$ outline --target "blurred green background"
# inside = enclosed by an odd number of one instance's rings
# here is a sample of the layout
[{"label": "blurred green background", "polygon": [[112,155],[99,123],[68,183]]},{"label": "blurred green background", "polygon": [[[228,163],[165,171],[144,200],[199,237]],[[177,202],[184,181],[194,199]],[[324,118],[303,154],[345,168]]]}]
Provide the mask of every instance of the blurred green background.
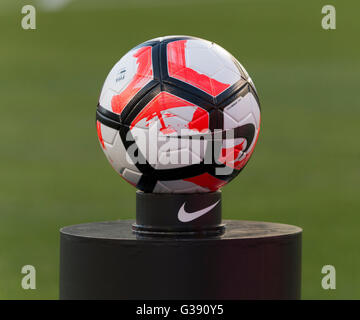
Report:
[{"label": "blurred green background", "polygon": [[[59,228],[66,225],[95,221],[134,217],[135,189],[118,177],[109,165],[98,144],[95,126],[95,109],[103,82],[112,65],[132,47],[148,39],[163,35],[182,34],[197,36],[216,42],[228,50],[243,63],[255,82],[262,105],[262,129],[257,147],[252,159],[240,176],[223,189],[223,218],[272,221],[298,225],[303,228],[303,299],[360,299],[359,213],[360,209],[359,76],[360,66],[359,21],[360,1],[303,1],[275,0],[215,1],[187,0],[177,1],[161,0],[115,1],[75,0],[62,7],[43,6],[45,2],[0,0],[0,90],[1,104],[0,147],[0,299],[58,299]],[[37,9],[37,29],[25,31],[21,27],[21,9],[24,4],[34,4]],[[321,7],[326,4],[334,4],[337,11],[337,30],[321,29]],[[21,289],[21,267],[27,264],[35,265],[37,272],[37,290]],[[328,264],[334,265],[337,272],[337,290],[323,290],[321,286],[321,268]]]}]

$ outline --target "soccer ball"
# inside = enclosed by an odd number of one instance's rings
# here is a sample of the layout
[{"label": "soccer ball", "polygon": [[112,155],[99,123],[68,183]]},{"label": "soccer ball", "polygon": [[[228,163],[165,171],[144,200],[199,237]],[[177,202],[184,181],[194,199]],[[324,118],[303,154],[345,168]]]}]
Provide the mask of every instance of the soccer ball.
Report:
[{"label": "soccer ball", "polygon": [[238,175],[248,161],[255,147],[260,128],[260,106],[255,86],[243,66],[229,53],[215,43],[189,36],[168,36],[147,41],[133,48],[118,61],[108,75],[103,86],[96,113],[97,132],[101,147],[113,168],[126,180],[137,188],[145,192],[162,193],[199,193],[216,191]]}]

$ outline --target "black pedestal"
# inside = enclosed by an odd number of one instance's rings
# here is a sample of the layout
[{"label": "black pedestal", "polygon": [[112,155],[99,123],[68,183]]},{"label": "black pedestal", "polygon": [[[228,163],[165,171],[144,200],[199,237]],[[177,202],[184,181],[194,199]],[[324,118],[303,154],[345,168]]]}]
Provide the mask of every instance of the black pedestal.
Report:
[{"label": "black pedestal", "polygon": [[83,224],[61,228],[60,279],[60,299],[246,299],[299,299],[301,286],[301,229],[294,226],[273,223],[225,220],[225,234],[215,237],[192,238],[188,237],[162,237],[137,235],[131,231],[134,220],[126,220]]}]

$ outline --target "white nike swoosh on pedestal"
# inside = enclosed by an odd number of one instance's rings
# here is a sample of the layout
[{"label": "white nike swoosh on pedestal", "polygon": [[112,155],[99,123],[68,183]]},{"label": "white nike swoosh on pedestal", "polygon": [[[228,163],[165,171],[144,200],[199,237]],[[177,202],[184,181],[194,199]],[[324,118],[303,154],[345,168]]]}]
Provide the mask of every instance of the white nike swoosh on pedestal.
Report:
[{"label": "white nike swoosh on pedestal", "polygon": [[178,213],[178,219],[182,222],[189,222],[194,220],[205,214],[210,211],[218,204],[220,200],[217,201],[217,202],[210,206],[206,208],[190,213],[186,212],[184,208],[185,207],[185,203],[183,204]]}]

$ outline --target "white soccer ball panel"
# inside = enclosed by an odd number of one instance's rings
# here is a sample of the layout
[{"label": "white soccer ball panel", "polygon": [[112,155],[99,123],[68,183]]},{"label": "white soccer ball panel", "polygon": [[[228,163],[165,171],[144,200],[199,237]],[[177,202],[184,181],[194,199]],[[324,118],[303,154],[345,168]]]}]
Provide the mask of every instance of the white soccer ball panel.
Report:
[{"label": "white soccer ball panel", "polygon": [[194,49],[210,49],[212,46],[212,42],[202,39],[188,39],[186,43],[187,44],[187,48],[191,50]]},{"label": "white soccer ball panel", "polygon": [[117,135],[119,134],[118,130],[116,130],[107,126],[103,124],[100,124],[100,128],[102,137],[104,142],[111,145],[113,144],[116,136]]},{"label": "white soccer ball panel", "polygon": [[134,51],[130,51],[117,62],[112,69],[106,79],[104,83],[99,102],[101,106],[111,111],[112,111],[111,104],[111,100],[114,95],[120,93],[130,82],[134,77],[136,73],[137,68],[136,63],[136,59],[133,57]]},{"label": "white soccer ball panel", "polygon": [[[110,163],[115,170],[120,173],[126,168],[130,169],[134,171],[139,172],[135,164],[131,162],[129,156],[128,156],[120,136],[118,132],[111,143],[106,142],[103,135],[104,143],[103,152],[104,152]],[[104,131],[103,132],[103,128],[101,133],[112,130],[109,128]],[[101,128],[106,127],[103,124]]]},{"label": "white soccer ball panel", "polygon": [[218,45],[214,43],[212,47],[213,52],[218,56],[222,63],[224,67],[236,74],[237,74],[240,78],[241,74],[235,62],[234,63],[234,59],[230,53],[223,48]]},{"label": "white soccer ball panel", "polygon": [[[178,147],[169,151],[167,146],[164,148],[160,148],[158,152],[158,163],[155,164],[155,169],[159,170],[166,169],[172,169],[186,167],[190,165],[201,163],[202,159],[194,152],[192,152],[190,148],[184,148],[178,149]],[[174,141],[176,144],[178,143]]]},{"label": "white soccer ball panel", "polygon": [[[105,81],[102,90],[99,101],[101,106],[108,110],[119,113],[118,110],[114,110],[114,106],[112,104],[113,97],[125,92],[125,90],[129,90],[129,94],[133,95],[153,79],[151,56],[152,55],[150,46],[146,46],[131,50],[117,62],[110,72]],[[124,98],[124,105],[130,100]]]},{"label": "white soccer ball panel", "polygon": [[136,171],[126,168],[120,174],[129,182],[136,186],[140,179],[142,175],[140,172]]},{"label": "white soccer ball panel", "polygon": [[186,66],[198,72],[199,73],[204,74],[211,77],[221,70],[223,66],[220,60],[209,48],[189,48],[187,47],[185,51],[186,53]]},{"label": "white soccer ball panel", "polygon": [[227,83],[231,85],[234,84],[240,80],[241,80],[241,76],[235,72],[227,68],[223,67],[216,73],[212,76],[212,78],[218,81],[223,83]]},{"label": "white soccer ball panel", "polygon": [[253,116],[253,121],[256,128],[258,128],[260,124],[260,109],[256,99],[250,91],[244,97],[240,97],[229,105],[225,107],[223,112],[224,114],[224,129],[231,129],[242,125],[250,121],[248,117],[251,115]]}]

